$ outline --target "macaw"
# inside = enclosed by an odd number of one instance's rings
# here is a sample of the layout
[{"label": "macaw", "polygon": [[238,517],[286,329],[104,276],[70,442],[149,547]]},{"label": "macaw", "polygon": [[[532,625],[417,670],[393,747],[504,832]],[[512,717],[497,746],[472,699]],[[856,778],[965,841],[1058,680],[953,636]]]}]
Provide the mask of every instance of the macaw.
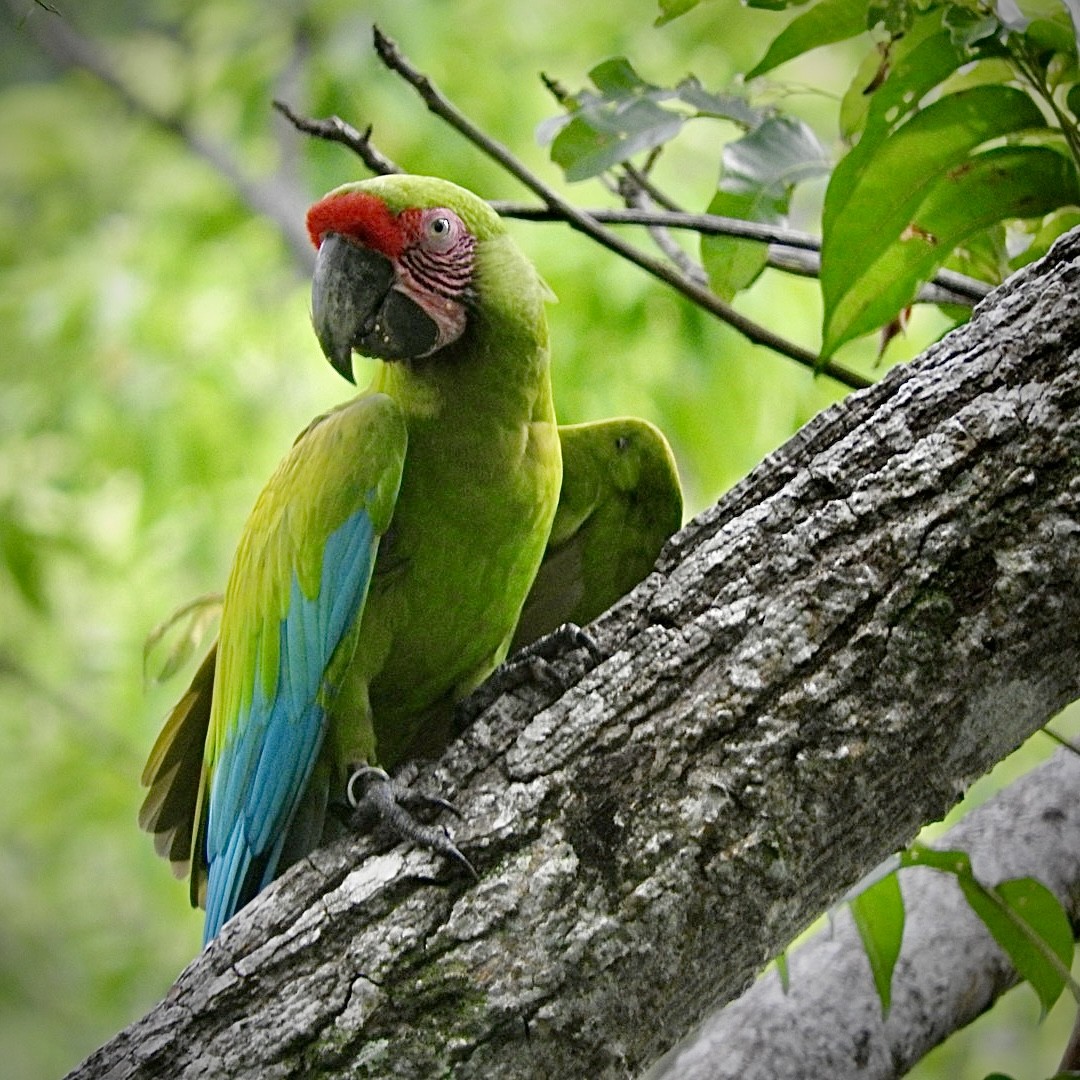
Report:
[{"label": "macaw", "polygon": [[369,389],[310,424],[260,494],[241,536],[225,592],[219,640],[156,741],[142,779],[150,788],[139,819],[174,863],[190,863],[192,900],[206,905],[205,941],[288,865],[318,844],[328,823],[327,804],[341,799],[354,769],[376,765],[388,770],[412,754],[439,748],[449,736],[450,706],[481,682],[503,659],[545,549],[561,486],[561,455],[550,386],[545,285],[486,202],[445,180],[397,175],[344,185],[309,209],[307,227],[318,250],[312,293],[312,319],[321,347],[336,369],[350,379],[353,349],[381,360]]},{"label": "macaw", "polygon": [[[340,799],[349,769],[368,761],[390,769],[407,756],[440,751],[450,733],[448,708],[484,678],[501,657],[567,622],[588,623],[644,578],[681,518],[681,493],[671,447],[647,421],[626,418],[560,427],[554,448],[542,307],[546,288],[476,199],[443,181],[398,178],[342,187],[311,208],[308,224],[319,253],[312,290],[312,319],[326,357],[350,382],[352,348],[382,358],[372,389],[303,432],[256,505],[235,559],[221,635],[165,722],[142,776],[149,791],[138,819],[180,876],[191,874],[191,903],[207,907],[205,938],[287,866],[337,830],[327,802]],[[416,279],[448,243],[417,242],[416,224],[441,232],[431,212],[452,209],[473,240],[475,273],[449,275],[438,295],[415,293]],[[496,474],[510,462],[533,477],[525,530],[514,538],[511,518],[493,512],[485,496],[522,498],[522,486]],[[506,408],[448,365],[468,368],[472,352],[517,406]],[[544,555],[509,641],[504,629],[543,535]],[[488,457],[471,445],[469,422],[482,405],[480,431],[494,427],[501,442]],[[501,569],[489,543],[499,537],[520,556]],[[377,430],[395,414],[383,394],[400,405],[405,434]],[[367,529],[358,544],[338,518],[347,513]],[[461,663],[456,643],[487,642]],[[484,629],[471,625],[461,598],[468,597]],[[459,415],[466,421],[449,433],[437,429]],[[449,649],[456,657],[442,669],[435,663]],[[550,518],[553,487],[558,491],[557,512]],[[361,566],[342,570],[352,556]],[[465,555],[459,568],[448,555]]]}]

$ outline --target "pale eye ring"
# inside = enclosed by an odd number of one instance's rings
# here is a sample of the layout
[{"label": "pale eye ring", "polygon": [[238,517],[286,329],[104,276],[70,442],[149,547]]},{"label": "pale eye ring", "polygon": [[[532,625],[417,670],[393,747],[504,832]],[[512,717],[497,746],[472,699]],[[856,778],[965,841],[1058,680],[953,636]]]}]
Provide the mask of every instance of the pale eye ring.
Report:
[{"label": "pale eye ring", "polygon": [[425,225],[425,232],[428,245],[436,251],[447,251],[454,245],[459,235],[458,221],[449,211],[438,211],[431,214]]}]

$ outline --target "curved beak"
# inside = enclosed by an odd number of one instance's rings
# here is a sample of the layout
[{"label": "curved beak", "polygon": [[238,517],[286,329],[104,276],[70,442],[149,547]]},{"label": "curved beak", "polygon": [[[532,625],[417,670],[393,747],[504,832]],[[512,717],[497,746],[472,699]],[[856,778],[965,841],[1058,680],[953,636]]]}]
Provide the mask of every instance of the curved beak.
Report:
[{"label": "curved beak", "polygon": [[352,367],[352,349],[369,336],[394,282],[394,271],[390,260],[379,253],[349,241],[334,232],[324,237],[318,251],[312,285],[312,322],[322,350],[334,369],[350,382],[355,382]]}]

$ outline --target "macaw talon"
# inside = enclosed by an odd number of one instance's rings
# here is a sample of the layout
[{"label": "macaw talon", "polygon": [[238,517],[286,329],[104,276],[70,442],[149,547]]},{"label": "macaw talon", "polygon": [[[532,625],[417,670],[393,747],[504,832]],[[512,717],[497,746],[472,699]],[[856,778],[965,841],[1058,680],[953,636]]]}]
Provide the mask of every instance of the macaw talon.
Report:
[{"label": "macaw talon", "polygon": [[588,652],[595,664],[601,664],[605,657],[597,641],[588,631],[574,623],[567,622],[556,628],[548,637],[553,644],[560,644],[565,643],[576,649],[581,648]]},{"label": "macaw talon", "polygon": [[[573,623],[564,623],[546,635],[524,646],[507,659],[505,667],[518,678],[526,676],[544,685],[548,690],[560,694],[564,693],[588,671],[600,664],[605,658],[596,640],[585,630]],[[583,665],[580,660],[575,660],[569,673],[565,667],[553,662],[568,650],[575,651],[582,650],[588,654],[588,660]]]},{"label": "macaw talon", "polygon": [[465,868],[475,880],[479,880],[479,875],[469,860],[453,842],[446,828],[421,823],[413,815],[409,807],[432,807],[449,811],[460,817],[460,812],[447,800],[417,792],[398,783],[380,768],[365,765],[356,767],[346,784],[346,798],[353,811],[353,824],[359,825],[374,816],[401,839],[409,840],[457,862]]}]

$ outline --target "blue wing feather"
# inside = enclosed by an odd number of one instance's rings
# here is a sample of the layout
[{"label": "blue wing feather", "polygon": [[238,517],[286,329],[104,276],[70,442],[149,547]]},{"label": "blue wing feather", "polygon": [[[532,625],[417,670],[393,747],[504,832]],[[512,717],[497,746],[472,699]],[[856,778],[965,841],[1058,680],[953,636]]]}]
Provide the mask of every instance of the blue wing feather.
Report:
[{"label": "blue wing feather", "polygon": [[334,652],[362,608],[379,542],[369,513],[360,509],[329,535],[324,548],[319,589],[313,598],[304,596],[295,572],[291,584],[288,610],[280,625],[279,661],[274,693],[266,699],[258,664],[250,710],[231,728],[212,776],[206,842],[208,876],[204,941],[209,941],[236,910],[273,879],[288,828],[309,779],[325,733],[326,715],[323,705],[324,676]]}]

